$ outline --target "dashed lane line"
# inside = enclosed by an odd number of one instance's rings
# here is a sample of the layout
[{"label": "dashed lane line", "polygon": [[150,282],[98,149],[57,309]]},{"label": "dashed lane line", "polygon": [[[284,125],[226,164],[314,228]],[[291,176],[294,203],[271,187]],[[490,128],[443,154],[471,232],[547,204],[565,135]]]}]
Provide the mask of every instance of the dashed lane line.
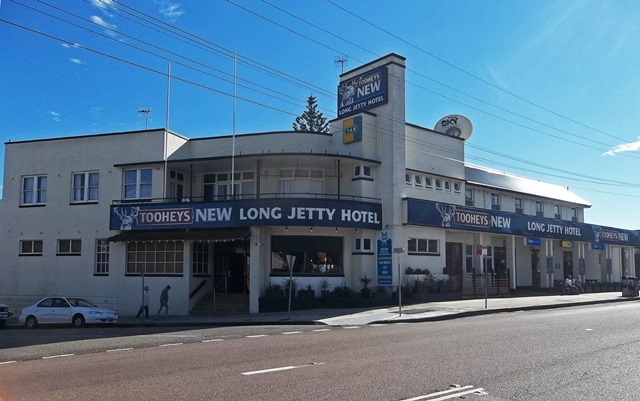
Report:
[{"label": "dashed lane line", "polygon": [[287,335],[296,334],[300,334],[303,332],[301,331],[293,331],[289,332],[284,332],[280,334]]},{"label": "dashed lane line", "polygon": [[266,337],[269,335],[264,334],[261,334],[257,335],[253,335],[245,336],[245,338],[257,338]]},{"label": "dashed lane line", "polygon": [[49,359],[60,358],[73,356],[76,354],[62,354],[58,355],[46,356],[42,357],[42,359]]},{"label": "dashed lane line", "polygon": [[203,343],[216,342],[225,341],[222,339],[209,339],[205,340],[202,340]]},{"label": "dashed lane line", "polygon": [[114,352],[129,351],[135,349],[131,347],[129,347],[127,348],[109,349],[104,352]]},{"label": "dashed lane line", "polygon": [[170,343],[168,344],[160,344],[159,347],[164,347],[177,346],[185,344],[183,343]]}]

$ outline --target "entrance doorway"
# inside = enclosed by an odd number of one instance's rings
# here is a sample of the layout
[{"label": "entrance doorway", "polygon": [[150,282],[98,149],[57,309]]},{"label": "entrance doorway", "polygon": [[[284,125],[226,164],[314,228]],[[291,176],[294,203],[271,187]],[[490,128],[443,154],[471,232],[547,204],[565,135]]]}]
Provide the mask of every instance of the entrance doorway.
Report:
[{"label": "entrance doorway", "polygon": [[574,276],[573,265],[573,252],[569,251],[564,251],[563,254],[563,268],[564,274],[563,278],[565,278],[569,275]]},{"label": "entrance doorway", "polygon": [[540,278],[541,274],[540,269],[540,254],[539,256],[540,250],[538,249],[531,249],[531,260],[532,282],[532,286],[535,290],[540,288]]},{"label": "entrance doorway", "polygon": [[249,290],[247,258],[248,252],[248,245],[246,240],[236,240],[227,242],[216,242],[214,248],[214,284],[223,291],[230,293],[245,293]]},{"label": "entrance doorway", "polygon": [[453,285],[455,290],[458,291],[462,287],[463,271],[462,267],[463,265],[463,244],[447,242],[446,245],[446,257],[445,264],[446,264],[444,273],[449,275],[449,282]]}]

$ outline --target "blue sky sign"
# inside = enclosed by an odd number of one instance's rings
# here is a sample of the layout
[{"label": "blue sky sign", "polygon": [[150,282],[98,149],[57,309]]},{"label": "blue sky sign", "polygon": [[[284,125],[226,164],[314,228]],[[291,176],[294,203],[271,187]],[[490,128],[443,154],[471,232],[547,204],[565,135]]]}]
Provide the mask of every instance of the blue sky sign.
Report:
[{"label": "blue sky sign", "polygon": [[464,230],[506,234],[528,237],[550,238],[568,241],[576,241],[634,246],[640,246],[640,231],[635,231],[562,220],[539,217],[470,207],[452,204],[434,202],[416,199],[407,199],[408,224],[435,226]]},{"label": "blue sky sign", "polygon": [[338,89],[338,118],[344,118],[379,106],[388,103],[387,76],[387,67],[380,67],[355,77],[350,78],[340,82]]},{"label": "blue sky sign", "polygon": [[393,268],[392,261],[393,251],[392,230],[380,230],[376,243],[377,265],[377,285],[381,286],[392,285],[393,279]]},{"label": "blue sky sign", "polygon": [[220,228],[243,227],[272,225],[279,226],[344,227],[379,230],[381,226],[382,211],[379,203],[317,199],[259,199],[194,203],[145,204],[110,206],[110,230],[145,230],[203,228]]}]

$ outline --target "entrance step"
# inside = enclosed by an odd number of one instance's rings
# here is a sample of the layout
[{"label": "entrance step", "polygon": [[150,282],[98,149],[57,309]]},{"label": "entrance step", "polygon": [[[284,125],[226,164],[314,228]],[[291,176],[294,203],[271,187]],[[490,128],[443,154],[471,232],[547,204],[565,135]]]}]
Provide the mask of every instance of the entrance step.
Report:
[{"label": "entrance step", "polygon": [[209,293],[199,301],[197,305],[191,310],[190,315],[219,315],[238,314],[249,313],[249,293],[228,293],[227,295],[219,293],[216,293],[214,302],[214,297],[213,293]]}]

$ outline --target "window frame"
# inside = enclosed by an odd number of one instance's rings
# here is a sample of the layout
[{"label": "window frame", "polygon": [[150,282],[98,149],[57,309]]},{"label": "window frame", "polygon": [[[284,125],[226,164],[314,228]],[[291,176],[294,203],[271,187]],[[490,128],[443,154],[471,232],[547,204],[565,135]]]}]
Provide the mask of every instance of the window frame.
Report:
[{"label": "window frame", "polygon": [[[86,171],[84,172],[73,172],[71,178],[71,204],[88,203],[97,203],[99,199],[99,171]],[[83,177],[83,181],[81,187],[76,187],[76,176]],[[76,199],[76,190],[77,188],[82,191],[81,199]],[[91,177],[97,177],[95,184],[96,185],[92,185],[91,181]],[[95,189],[95,199],[91,198],[92,189],[96,188]]]},{"label": "window frame", "polygon": [[355,165],[354,168],[354,173],[353,178],[356,179],[367,179],[372,180],[373,178],[372,167],[368,165]]},{"label": "window frame", "polygon": [[[153,169],[149,168],[142,168],[138,169],[125,169],[123,172],[123,199],[151,199],[153,195]],[[135,181],[131,182],[126,181],[128,180],[127,173],[135,172]],[[135,192],[134,196],[128,196],[127,189],[134,188]],[[149,172],[149,181],[143,181],[144,177],[146,180],[146,172]]]},{"label": "window frame", "polygon": [[515,212],[519,214],[523,214],[523,199],[520,197],[515,197],[514,200],[514,206]]},{"label": "window frame", "polygon": [[[47,174],[36,174],[34,175],[26,175],[21,177],[21,189],[20,206],[41,206],[46,205],[47,179]],[[28,189],[26,187],[26,182],[32,180],[32,187]],[[27,193],[31,194],[31,200],[27,202],[26,197]]]},{"label": "window frame", "polygon": [[[440,239],[427,238],[409,237],[407,240],[407,253],[410,255],[421,255],[436,256],[440,255]],[[435,245],[435,249],[433,249],[432,245]]]},{"label": "window frame", "polygon": [[95,251],[94,274],[96,276],[101,276],[109,274],[109,268],[110,260],[109,256],[110,250],[110,242],[106,239],[96,238],[95,243]]},{"label": "window frame", "polygon": [[[19,240],[19,256],[43,256],[43,239],[31,239],[29,240]],[[25,252],[25,245],[29,243],[31,244],[29,252]],[[36,244],[39,244],[39,247],[36,247]],[[35,249],[39,248],[39,252]]]},{"label": "window frame", "polygon": [[[127,242],[125,254],[125,276],[139,276],[143,273],[148,276],[175,276],[179,277],[184,275],[185,248],[183,241],[166,240],[168,241],[147,241]],[[169,265],[173,268],[168,269]],[[131,258],[135,255],[135,258]]]},{"label": "window frame", "polygon": [[535,208],[536,216],[540,217],[544,217],[544,206],[543,202],[539,201],[536,201],[535,204]]},{"label": "window frame", "polygon": [[354,244],[353,253],[373,253],[373,238],[366,236],[360,236],[358,237],[354,237]]},{"label": "window frame", "polygon": [[500,211],[501,209],[501,194],[492,192],[490,195],[491,197],[491,209],[493,210]]},{"label": "window frame", "polygon": [[469,188],[466,188],[465,191],[465,206],[474,206],[474,193],[473,189]]},{"label": "window frame", "polygon": [[76,238],[72,239],[68,239],[57,239],[56,254],[58,256],[80,256],[82,249],[82,240]]}]

